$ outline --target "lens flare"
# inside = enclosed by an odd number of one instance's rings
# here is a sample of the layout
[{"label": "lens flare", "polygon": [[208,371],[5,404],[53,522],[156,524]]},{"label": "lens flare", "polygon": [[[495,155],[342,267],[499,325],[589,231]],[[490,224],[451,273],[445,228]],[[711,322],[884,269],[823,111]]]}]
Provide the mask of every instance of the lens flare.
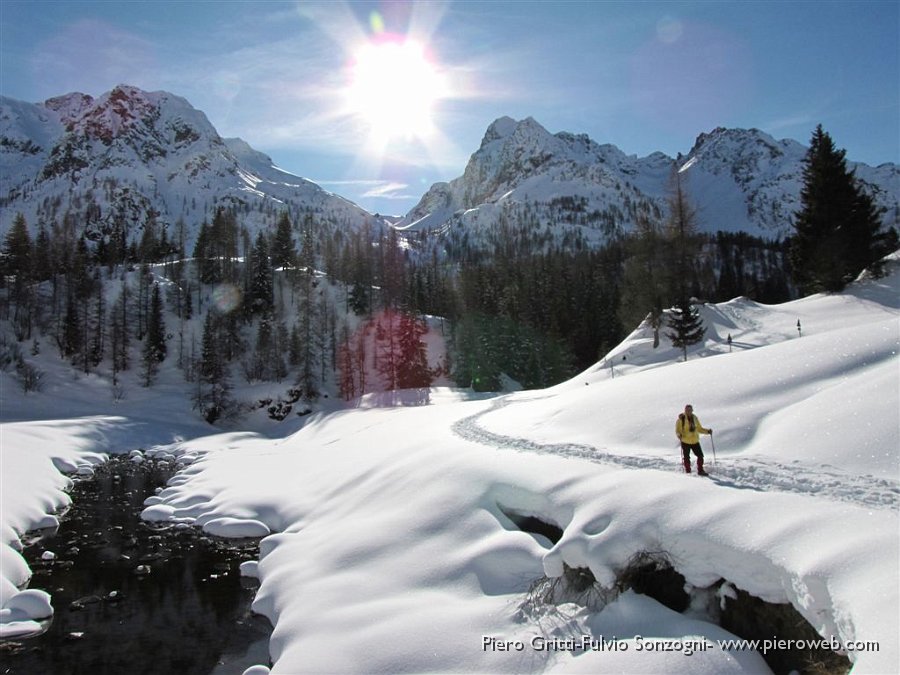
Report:
[{"label": "lens flare", "polygon": [[384,33],[385,29],[384,21],[380,13],[376,11],[372,11],[370,15],[369,20],[369,24],[372,31],[376,35]]},{"label": "lens flare", "polygon": [[239,306],[241,301],[241,292],[237,287],[231,284],[219,284],[213,291],[212,296],[213,302],[217,309],[224,313],[231,312]]}]

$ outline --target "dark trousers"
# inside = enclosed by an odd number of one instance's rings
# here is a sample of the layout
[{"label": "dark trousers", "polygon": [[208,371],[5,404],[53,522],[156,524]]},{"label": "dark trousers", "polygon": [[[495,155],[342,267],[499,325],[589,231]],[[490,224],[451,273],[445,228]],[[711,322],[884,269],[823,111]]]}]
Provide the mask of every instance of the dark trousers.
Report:
[{"label": "dark trousers", "polygon": [[704,456],[702,449],[699,443],[689,443],[681,442],[681,445],[684,463],[690,465],[690,453],[692,450],[702,465]]}]

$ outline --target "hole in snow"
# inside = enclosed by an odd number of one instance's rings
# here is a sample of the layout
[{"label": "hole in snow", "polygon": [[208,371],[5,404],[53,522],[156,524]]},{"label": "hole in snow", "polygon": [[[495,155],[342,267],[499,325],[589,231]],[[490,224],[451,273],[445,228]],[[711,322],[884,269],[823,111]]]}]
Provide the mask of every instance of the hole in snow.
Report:
[{"label": "hole in snow", "polygon": [[675,570],[668,557],[664,552],[639,552],[630,559],[625,569],[621,571],[617,577],[617,589],[620,593],[629,589],[652,598],[669,608],[680,613],[685,611],[690,605],[690,597],[685,590],[686,578]]},{"label": "hole in snow", "polygon": [[[610,589],[600,585],[590,569],[563,564],[563,575],[555,578],[543,577],[533,582],[517,612],[520,620],[540,622],[563,604],[572,603],[597,613],[628,589],[651,598],[679,613],[695,614],[698,610],[706,615],[708,621],[718,625],[739,638],[763,642],[774,638],[796,646],[800,642],[807,647],[801,649],[769,650],[761,655],[773,672],[805,675],[844,674],[850,671],[852,664],[847,657],[829,649],[809,647],[823,642],[823,638],[791,604],[768,603],[722,580],[708,589],[694,589],[694,603],[686,588],[686,579],[675,568],[666,552],[637,552],[617,574],[615,584]],[[705,607],[700,606],[716,596],[721,600]]]},{"label": "hole in snow", "polygon": [[[539,535],[555,545],[563,537],[563,529],[556,524],[547,520],[543,520],[532,514],[525,513],[506,507],[498,502],[497,506],[502,513],[519,529],[524,532],[534,535]],[[541,540],[536,538],[540,544],[545,545]]]},{"label": "hole in snow", "polygon": [[[772,640],[774,635],[779,639],[801,641],[806,645],[819,643],[823,638],[790,603],[768,603],[740,589],[730,588],[728,593],[720,593],[724,601],[719,624],[731,633],[746,639]],[[849,672],[852,664],[847,657],[829,649],[815,648],[796,649],[774,650],[762,654],[764,660],[775,673],[794,672],[813,675],[824,674],[841,674]]]}]

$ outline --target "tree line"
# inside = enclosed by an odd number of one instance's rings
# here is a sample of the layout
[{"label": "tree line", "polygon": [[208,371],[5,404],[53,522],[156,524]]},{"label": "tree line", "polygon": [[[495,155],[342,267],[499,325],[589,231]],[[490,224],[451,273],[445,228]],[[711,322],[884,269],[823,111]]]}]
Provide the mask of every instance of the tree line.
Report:
[{"label": "tree line", "polygon": [[[4,239],[0,261],[0,314],[10,325],[16,343],[31,343],[32,354],[48,339],[61,356],[85,372],[107,367],[117,388],[122,372],[137,368],[143,386],[154,386],[163,363],[170,358],[194,387],[194,403],[211,422],[236,412],[232,381],[236,374],[248,381],[290,381],[287,399],[275,405],[281,413],[299,401],[314,401],[332,386],[347,400],[378,389],[425,388],[439,375],[449,375],[457,384],[481,390],[500,389],[504,374],[528,388],[552,385],[593,364],[643,320],[683,350],[704,336],[696,302],[726,300],[741,294],[766,303],[782,302],[801,292],[835,291],[898,245],[896,232],[882,228],[879,216],[828,135],[818,127],[806,159],[801,210],[795,215],[795,235],[786,241],[768,241],[741,233],[700,234],[683,175],[673,168],[665,209],[634,209],[636,226],[630,234],[611,227],[604,245],[590,248],[581,240],[542,238],[537,246],[533,231],[508,221],[479,246],[457,238],[448,249],[439,239],[365,225],[355,230],[327,227],[311,213],[280,212],[273,227],[252,237],[235,208],[220,207],[200,228],[189,256],[182,221],[170,232],[151,212],[131,241],[115,233],[89,240],[73,216],[37,225],[35,237],[20,214]],[[444,332],[449,348],[446,362],[429,365],[426,355],[427,316]],[[21,348],[15,356],[17,370],[29,373]],[[34,373],[19,378],[36,386]]]}]

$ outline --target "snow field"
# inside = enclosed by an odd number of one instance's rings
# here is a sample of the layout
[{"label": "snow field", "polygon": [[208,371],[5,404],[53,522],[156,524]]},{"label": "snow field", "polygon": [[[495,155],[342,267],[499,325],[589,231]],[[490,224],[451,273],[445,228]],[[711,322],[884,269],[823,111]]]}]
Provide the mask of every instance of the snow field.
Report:
[{"label": "snow field", "polygon": [[[104,452],[127,452],[137,446],[187,465],[148,504],[143,517],[193,525],[227,536],[263,535],[259,564],[246,570],[262,582],[253,608],[273,621],[272,672],[767,672],[758,653],[721,650],[714,642],[730,636],[703,616],[704,589],[721,580],[770,602],[790,602],[826,639],[876,641],[880,651],[851,652],[855,673],[900,672],[900,550],[898,514],[898,278],[863,282],[843,296],[818,296],[771,308],[741,300],[703,308],[710,338],[687,363],[677,363],[669,349],[650,350],[647,332],[637,331],[609,356],[618,359],[615,379],[602,363],[556,388],[486,400],[463,401],[458,393],[438,392],[427,406],[382,409],[371,396],[355,410],[310,415],[279,439],[242,431],[204,435],[187,414],[172,415],[183,400],[127,402],[122,415],[3,424],[3,615],[4,631],[12,628],[11,611],[43,603],[15,600],[29,570],[14,548],[22,534],[66,506],[66,472],[104,460]],[[521,611],[532,582],[571,567],[587,567],[607,587],[636,552],[665,552],[693,592],[695,607],[681,615],[646,597],[627,592],[594,611],[572,604]],[[674,417],[690,401],[704,425],[716,429],[718,463],[710,480],[679,474]],[[505,514],[535,515],[563,530],[558,542],[523,532]],[[646,645],[667,638],[708,640],[712,648],[687,654],[656,651]],[[584,638],[610,644],[605,650],[538,649],[532,641]],[[78,409],[74,397],[59,395],[63,412]],[[735,343],[731,355],[720,339],[730,331]],[[499,643],[522,644],[524,649],[494,650]],[[804,327],[803,338],[795,337],[797,317]],[[33,411],[49,419],[50,407]],[[712,465],[709,438],[702,441]]]}]

